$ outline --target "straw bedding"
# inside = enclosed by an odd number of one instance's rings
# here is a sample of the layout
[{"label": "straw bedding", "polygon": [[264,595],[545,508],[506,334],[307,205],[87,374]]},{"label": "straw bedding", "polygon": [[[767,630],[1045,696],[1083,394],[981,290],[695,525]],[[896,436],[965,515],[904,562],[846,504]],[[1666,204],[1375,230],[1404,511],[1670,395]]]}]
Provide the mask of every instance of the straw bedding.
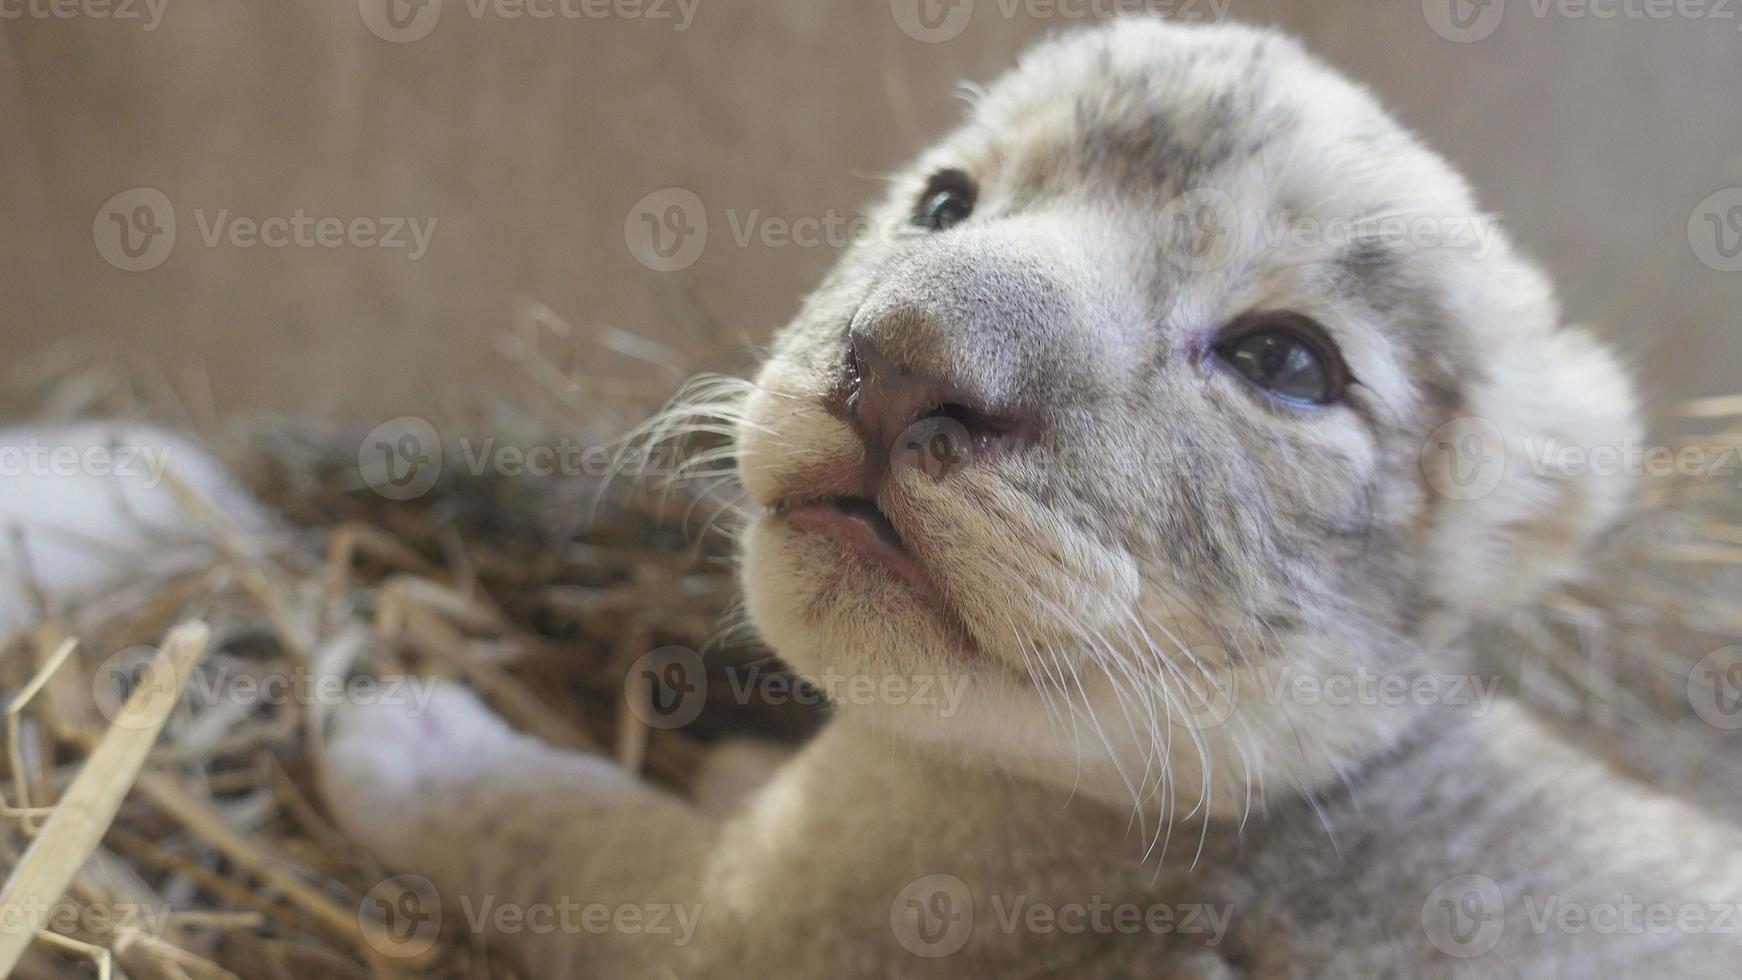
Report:
[{"label": "straw bedding", "polygon": [[[202,427],[247,482],[289,520],[284,530],[245,535],[186,499],[211,534],[200,548],[165,549],[120,590],[74,609],[45,609],[43,621],[0,648],[6,722],[0,860],[13,892],[62,893],[16,971],[18,977],[511,977],[513,967],[480,936],[455,934],[421,957],[399,958],[363,898],[388,877],[329,823],[315,789],[329,686],[397,676],[463,678],[516,725],[558,744],[607,752],[650,779],[681,791],[711,741],[732,733],[798,741],[824,720],[818,707],[712,698],[700,720],[679,730],[650,729],[628,705],[627,671],[642,654],[671,644],[703,652],[711,670],[768,659],[739,621],[730,557],[730,490],[717,478],[729,460],[718,435],[692,425],[676,436],[678,454],[712,461],[680,480],[604,480],[589,474],[543,478],[452,472],[419,499],[398,504],[372,492],[358,474],[359,430],[258,420],[246,426]],[[1723,812],[1742,815],[1742,734],[1708,723],[1690,706],[1701,685],[1721,682],[1692,669],[1710,651],[1742,642],[1742,473],[1654,479],[1641,515],[1605,544],[1600,574],[1485,636],[1484,648],[1510,685],[1620,765]],[[437,428],[531,446],[557,432],[586,444],[620,446],[628,424],[657,405],[650,388],[605,390],[555,360],[519,358],[542,402],[457,414]],[[52,386],[33,378],[24,390],[39,417],[101,412],[176,416],[142,395],[136,370],[64,364]],[[1700,444],[1742,444],[1742,398],[1688,405],[1678,419]],[[280,697],[185,696],[185,691],[229,691],[238,680],[278,681]],[[671,441],[657,428],[640,446]]]}]

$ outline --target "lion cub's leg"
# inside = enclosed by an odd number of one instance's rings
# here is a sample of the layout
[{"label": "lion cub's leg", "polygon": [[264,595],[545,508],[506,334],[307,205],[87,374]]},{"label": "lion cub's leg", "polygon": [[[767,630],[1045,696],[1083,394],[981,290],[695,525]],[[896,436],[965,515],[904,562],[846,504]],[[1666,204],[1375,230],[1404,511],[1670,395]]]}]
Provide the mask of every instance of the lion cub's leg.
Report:
[{"label": "lion cub's leg", "polygon": [[512,946],[535,976],[563,976],[583,967],[600,975],[616,976],[675,962],[699,923],[699,876],[716,831],[707,817],[677,798],[650,789],[602,757],[558,750],[512,730],[468,691],[452,685],[437,688],[427,705],[349,705],[336,714],[327,750],[326,798],[341,826],[393,872],[423,876],[435,887],[445,916],[462,915],[462,927],[490,934],[492,943]]}]

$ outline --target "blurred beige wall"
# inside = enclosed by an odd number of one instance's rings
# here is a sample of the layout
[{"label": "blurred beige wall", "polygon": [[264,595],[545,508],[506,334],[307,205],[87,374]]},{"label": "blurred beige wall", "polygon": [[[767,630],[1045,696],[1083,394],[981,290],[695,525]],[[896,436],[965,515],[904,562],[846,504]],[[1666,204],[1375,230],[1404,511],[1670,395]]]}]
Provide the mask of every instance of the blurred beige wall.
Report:
[{"label": "blurred beige wall", "polygon": [[[831,249],[735,240],[750,219],[846,218],[878,191],[875,179],[957,119],[956,82],[993,77],[1032,38],[1082,22],[1065,14],[1106,0],[978,0],[966,25],[946,20],[935,43],[909,36],[916,0],[684,0],[566,0],[581,17],[507,18],[524,0],[438,0],[419,9],[401,0],[0,0],[0,259],[5,261],[3,328],[13,360],[74,334],[160,361],[176,382],[203,369],[219,409],[398,415],[499,374],[497,349],[518,305],[538,300],[579,327],[614,324],[693,346],[695,333],[672,325],[705,320],[750,343],[766,337],[831,262]],[[1281,24],[1366,83],[1464,169],[1517,236],[1556,271],[1573,316],[1608,323],[1661,393],[1698,394],[1742,387],[1742,275],[1699,239],[1702,201],[1742,183],[1742,25],[1732,4],[1709,0],[1708,16],[1641,17],[1648,0],[1553,0],[1492,0],[1460,41],[1440,0],[1219,0],[1235,18]],[[205,241],[218,219],[294,217],[415,220],[431,234],[424,255],[407,248],[239,246],[229,235]],[[630,252],[638,202],[666,187],[694,192],[710,222],[706,249],[682,271],[656,272]],[[172,250],[133,258],[118,250],[122,231],[143,246],[152,221],[125,227],[99,211],[119,191],[159,190],[177,222]],[[1719,219],[1742,214],[1742,190],[1709,205]],[[1182,16],[1211,14],[1210,0],[1175,0]],[[427,20],[384,20],[386,3]],[[135,195],[118,214],[125,224],[148,199]],[[120,8],[141,20],[96,16]]]}]

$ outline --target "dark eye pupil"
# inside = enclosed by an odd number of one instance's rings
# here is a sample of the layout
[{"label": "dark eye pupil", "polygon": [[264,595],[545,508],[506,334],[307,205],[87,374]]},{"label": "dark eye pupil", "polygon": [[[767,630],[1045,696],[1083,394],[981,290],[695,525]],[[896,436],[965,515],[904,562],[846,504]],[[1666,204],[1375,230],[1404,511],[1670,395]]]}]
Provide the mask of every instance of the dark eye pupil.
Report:
[{"label": "dark eye pupil", "polygon": [[941,230],[954,225],[965,219],[971,214],[972,206],[959,192],[945,190],[936,194],[923,206],[927,226],[935,230]]},{"label": "dark eye pupil", "polygon": [[975,191],[971,181],[963,172],[951,170],[942,172],[934,176],[921,196],[913,218],[915,224],[932,231],[945,230],[967,219],[973,212],[976,202]]},{"label": "dark eye pupil", "polygon": [[1251,382],[1284,398],[1321,405],[1334,399],[1330,370],[1317,350],[1305,340],[1282,331],[1260,331],[1240,337],[1225,348],[1223,356]]}]

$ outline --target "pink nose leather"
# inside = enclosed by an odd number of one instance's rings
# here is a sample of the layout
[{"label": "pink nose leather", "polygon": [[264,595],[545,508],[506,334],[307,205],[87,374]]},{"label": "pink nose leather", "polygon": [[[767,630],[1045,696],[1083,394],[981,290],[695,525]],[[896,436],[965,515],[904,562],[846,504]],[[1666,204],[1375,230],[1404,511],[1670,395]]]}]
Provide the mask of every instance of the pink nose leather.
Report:
[{"label": "pink nose leather", "polygon": [[869,338],[853,337],[849,354],[846,407],[866,446],[873,487],[890,464],[890,457],[914,448],[905,443],[923,441],[934,455],[965,463],[978,454],[1026,436],[1031,428],[1024,420],[995,414],[977,396],[949,380],[893,362]]}]

